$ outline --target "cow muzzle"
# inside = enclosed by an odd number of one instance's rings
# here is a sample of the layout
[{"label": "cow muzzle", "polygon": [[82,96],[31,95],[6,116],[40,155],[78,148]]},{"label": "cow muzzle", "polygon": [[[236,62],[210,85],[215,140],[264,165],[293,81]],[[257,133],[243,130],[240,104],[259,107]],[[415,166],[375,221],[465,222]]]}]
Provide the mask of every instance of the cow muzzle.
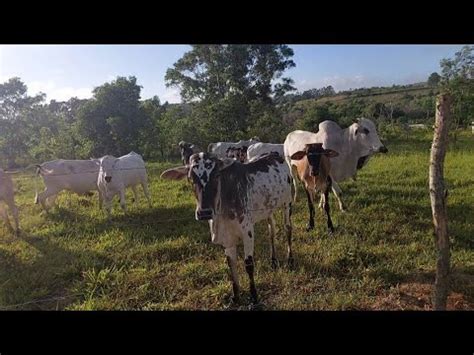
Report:
[{"label": "cow muzzle", "polygon": [[195,214],[196,218],[196,220],[211,220],[213,217],[214,213],[212,209],[197,209]]},{"label": "cow muzzle", "polygon": [[110,183],[110,182],[112,178],[111,176],[106,176],[105,179],[106,182],[109,183]]},{"label": "cow muzzle", "polygon": [[379,148],[378,152],[383,153],[388,153],[388,149],[384,146],[381,146],[383,147]]}]

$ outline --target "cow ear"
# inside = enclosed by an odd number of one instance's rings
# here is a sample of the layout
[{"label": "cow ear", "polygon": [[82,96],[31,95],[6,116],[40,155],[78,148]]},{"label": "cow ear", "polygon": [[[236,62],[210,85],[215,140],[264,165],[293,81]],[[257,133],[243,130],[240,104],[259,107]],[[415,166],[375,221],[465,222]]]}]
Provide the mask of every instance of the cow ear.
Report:
[{"label": "cow ear", "polygon": [[325,155],[330,158],[338,157],[339,153],[331,149],[325,149]]},{"label": "cow ear", "polygon": [[237,161],[231,158],[226,158],[221,160],[220,159],[219,166],[219,171],[221,171],[229,167]]},{"label": "cow ear", "polygon": [[171,180],[180,180],[187,176],[189,170],[189,166],[181,166],[183,167],[178,167],[169,169],[164,171],[160,176],[160,178]]},{"label": "cow ear", "polygon": [[299,151],[297,152],[296,152],[290,157],[292,161],[293,160],[301,160],[306,154],[306,152],[304,151]]}]

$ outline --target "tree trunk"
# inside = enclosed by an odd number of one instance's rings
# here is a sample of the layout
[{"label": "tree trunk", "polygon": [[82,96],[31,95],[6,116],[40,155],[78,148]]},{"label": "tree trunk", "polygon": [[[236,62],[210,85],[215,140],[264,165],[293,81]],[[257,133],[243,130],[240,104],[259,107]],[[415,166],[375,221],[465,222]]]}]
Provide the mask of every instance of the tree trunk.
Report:
[{"label": "tree trunk", "polygon": [[442,94],[437,97],[436,108],[435,128],[433,141],[431,149],[431,153],[429,175],[429,184],[431,205],[434,227],[435,243],[437,250],[437,264],[434,294],[434,310],[445,310],[446,306],[449,287],[450,257],[449,237],[448,237],[446,201],[447,193],[444,182],[443,172],[443,168],[446,150],[449,126],[449,122],[451,114],[450,109],[452,101],[452,97],[446,94]]}]

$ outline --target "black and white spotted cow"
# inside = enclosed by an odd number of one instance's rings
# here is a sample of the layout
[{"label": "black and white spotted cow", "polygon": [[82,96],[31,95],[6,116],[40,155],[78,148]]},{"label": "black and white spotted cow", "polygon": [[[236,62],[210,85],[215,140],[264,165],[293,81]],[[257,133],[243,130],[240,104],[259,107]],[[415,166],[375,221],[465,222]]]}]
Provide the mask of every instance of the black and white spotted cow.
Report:
[{"label": "black and white spotted cow", "polygon": [[283,157],[276,154],[268,154],[248,164],[243,164],[230,158],[220,159],[209,153],[199,153],[191,156],[188,165],[167,170],[160,177],[173,180],[178,180],[188,176],[193,185],[197,203],[195,214],[196,220],[209,220],[212,242],[223,246],[231,273],[233,288],[233,302],[239,302],[239,286],[236,263],[237,257],[237,246],[240,240],[244,242],[245,266],[250,282],[250,290],[253,304],[258,303],[257,293],[254,281],[254,228],[255,223],[263,220],[267,221],[270,234],[272,267],[277,267],[274,244],[275,226],[273,214],[279,208],[283,208],[285,228],[288,245],[287,255],[289,266],[293,264],[291,245],[292,231],[291,216],[292,188],[292,180],[290,170]]}]

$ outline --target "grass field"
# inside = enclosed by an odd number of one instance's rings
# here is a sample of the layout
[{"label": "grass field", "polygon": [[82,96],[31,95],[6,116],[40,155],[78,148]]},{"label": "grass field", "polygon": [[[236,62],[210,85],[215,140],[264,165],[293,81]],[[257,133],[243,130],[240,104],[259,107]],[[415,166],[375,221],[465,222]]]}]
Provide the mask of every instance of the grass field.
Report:
[{"label": "grass field", "polygon": [[[172,182],[159,179],[159,174],[174,163],[150,163],[149,170],[153,207],[149,209],[143,197],[136,208],[131,202],[131,191],[127,193],[130,212],[125,216],[115,201],[112,221],[107,222],[104,212],[99,211],[97,197],[89,198],[63,193],[58,200],[59,206],[46,216],[34,203],[34,180],[27,176],[15,176],[22,234],[17,239],[0,226],[0,309],[49,310],[201,310],[224,309],[229,302],[231,290],[223,249],[210,243],[208,224],[194,220],[195,200],[186,181]],[[432,132],[418,132],[405,139],[387,141],[388,154],[376,156],[359,172],[357,182],[349,181],[341,184],[348,211],[342,214],[331,197],[332,215],[336,230],[333,236],[327,236],[324,215],[317,209],[316,228],[311,233],[304,230],[308,215],[305,194],[300,190],[293,215],[295,269],[289,270],[283,266],[273,272],[269,256],[269,243],[264,223],[256,226],[256,285],[266,310],[378,310],[431,309],[430,296],[434,279],[436,256],[434,246],[428,188],[428,163]],[[455,146],[451,145],[446,158],[445,172],[449,193],[448,201],[449,227],[452,243],[452,289],[447,309],[474,309],[474,135],[465,132]],[[278,214],[277,254],[283,265],[286,245],[282,231],[282,217]],[[239,269],[245,300],[248,296],[248,283],[240,250]]]}]

